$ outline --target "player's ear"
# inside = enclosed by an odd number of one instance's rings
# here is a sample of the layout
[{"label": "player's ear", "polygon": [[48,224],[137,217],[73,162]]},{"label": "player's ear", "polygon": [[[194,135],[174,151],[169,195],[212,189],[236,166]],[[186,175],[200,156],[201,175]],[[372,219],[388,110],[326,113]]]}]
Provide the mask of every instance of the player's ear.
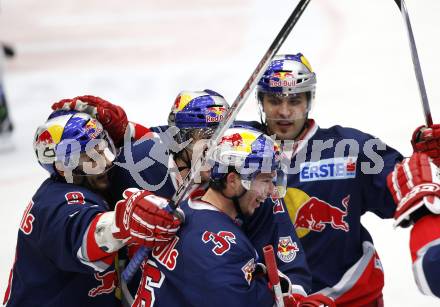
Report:
[{"label": "player's ear", "polygon": [[240,179],[237,173],[233,172],[229,172],[231,173],[228,173],[225,179],[226,181],[227,186],[229,186],[233,189],[235,190],[237,187],[237,185],[241,184],[240,181]]}]

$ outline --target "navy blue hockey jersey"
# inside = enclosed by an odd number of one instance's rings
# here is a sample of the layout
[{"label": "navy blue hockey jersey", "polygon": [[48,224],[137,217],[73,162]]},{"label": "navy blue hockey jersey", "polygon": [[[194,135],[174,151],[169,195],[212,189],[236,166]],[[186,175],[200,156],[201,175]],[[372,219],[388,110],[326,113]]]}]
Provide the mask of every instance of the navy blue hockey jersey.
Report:
[{"label": "navy blue hockey jersey", "polygon": [[440,298],[440,242],[433,242],[434,246],[427,247],[423,252],[418,260],[414,263],[413,267],[414,275],[418,284],[419,288],[424,294],[434,296]]},{"label": "navy blue hockey jersey", "polygon": [[[381,295],[383,284],[383,270],[370,235],[361,223],[361,216],[367,211],[372,212],[382,218],[392,218],[396,207],[386,184],[386,176],[393,170],[394,165],[403,158],[398,152],[373,137],[358,130],[336,126],[326,129],[319,128],[312,120],[308,120],[308,127],[301,140],[294,143],[284,142],[284,150],[289,156],[286,162],[290,166],[289,170],[287,194],[284,199],[292,222],[305,250],[308,264],[312,274],[312,292],[320,292],[335,299],[339,306],[344,304],[356,306],[372,301]],[[248,122],[243,124],[251,125],[262,130],[260,123]]]},{"label": "navy blue hockey jersey", "polygon": [[47,307],[90,306],[120,306],[120,302],[115,296],[115,289],[117,282],[114,266],[99,261],[91,262],[87,260],[87,248],[82,240],[93,218],[101,212],[107,211],[108,207],[104,200],[99,196],[82,187],[66,183],[53,178],[47,178],[40,187],[25,210],[18,234],[15,262],[9,280],[9,284],[5,297],[4,304],[9,307],[14,306],[43,306]]},{"label": "navy blue hockey jersey", "polygon": [[167,307],[172,306],[230,306],[274,306],[273,292],[268,288],[268,280],[264,277],[254,278],[253,274],[256,264],[259,260],[256,251],[247,237],[240,227],[235,224],[231,218],[208,203],[198,200],[190,200],[180,205],[186,216],[185,226],[181,228],[172,242],[164,247],[154,249],[148,261],[143,263],[143,277],[133,307],[147,306]]},{"label": "navy blue hockey jersey", "polygon": [[[118,166],[113,168],[111,176],[114,187],[113,199],[118,199],[125,188],[136,187],[149,190],[162,197],[171,198],[176,190],[177,183],[180,179],[180,174],[169,149],[175,145],[164,132],[155,135],[154,139],[140,141],[133,143],[131,147],[123,149],[117,161]],[[251,219],[245,223],[245,231],[258,252],[262,257],[262,248],[268,244],[272,244],[277,254],[278,268],[289,277],[294,284],[302,286],[306,292],[310,292],[311,276],[305,258],[304,252],[292,226],[284,204],[280,201],[274,202],[268,199],[264,205],[257,209]],[[151,128],[159,132],[163,131],[167,127],[157,128]]]}]

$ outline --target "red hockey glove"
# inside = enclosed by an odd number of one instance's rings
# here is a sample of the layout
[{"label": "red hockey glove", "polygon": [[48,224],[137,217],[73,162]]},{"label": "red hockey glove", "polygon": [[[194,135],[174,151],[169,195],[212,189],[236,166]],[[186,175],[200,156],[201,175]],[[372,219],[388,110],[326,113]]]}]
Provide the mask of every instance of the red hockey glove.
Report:
[{"label": "red hockey glove", "polygon": [[319,294],[313,294],[309,296],[303,296],[299,294],[293,294],[289,296],[285,296],[284,299],[284,303],[285,307],[336,307],[336,305],[334,301],[330,298],[324,295],[317,293]]},{"label": "red hockey glove", "polygon": [[406,158],[400,163],[396,165],[394,171],[389,174],[387,178],[387,184],[397,206],[394,218],[396,219],[395,226],[408,227],[417,219],[427,214],[440,214],[440,170],[435,164],[431,162],[427,155],[420,153],[414,153],[410,158]]},{"label": "red hockey glove", "polygon": [[413,133],[411,142],[414,150],[414,152],[422,152],[428,155],[433,161],[437,166],[440,166],[440,124],[435,124],[429,127],[423,126],[418,127]]},{"label": "red hockey glove", "polygon": [[113,233],[114,237],[125,241],[130,244],[137,244],[152,248],[166,244],[173,239],[181,224],[180,220],[164,209],[168,205],[168,201],[164,198],[157,196],[150,192],[145,190],[132,189],[128,189],[123,192],[124,199],[117,203],[115,209],[115,225],[117,229]]},{"label": "red hockey glove", "polygon": [[79,96],[72,99],[64,99],[52,105],[52,110],[75,110],[89,114],[93,116],[101,123],[112,139],[117,147],[123,145],[124,135],[128,124],[128,120],[125,112],[122,108],[96,96],[86,95],[84,96]]}]

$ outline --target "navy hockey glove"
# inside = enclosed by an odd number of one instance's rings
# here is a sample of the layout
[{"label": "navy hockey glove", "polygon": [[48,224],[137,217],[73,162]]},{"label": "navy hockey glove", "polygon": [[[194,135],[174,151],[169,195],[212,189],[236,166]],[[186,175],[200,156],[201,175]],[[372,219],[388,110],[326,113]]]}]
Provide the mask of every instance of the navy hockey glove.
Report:
[{"label": "navy hockey glove", "polygon": [[440,214],[440,169],[432,162],[428,156],[422,153],[414,153],[411,157],[404,160],[396,165],[394,170],[387,176],[387,184],[397,206],[394,217],[396,219],[395,226],[408,227],[418,219],[423,216],[429,214]]},{"label": "navy hockey glove", "polygon": [[421,152],[427,154],[433,161],[437,166],[440,166],[440,124],[435,124],[429,127],[423,126],[418,127],[413,133],[411,142],[414,150],[414,152]]}]

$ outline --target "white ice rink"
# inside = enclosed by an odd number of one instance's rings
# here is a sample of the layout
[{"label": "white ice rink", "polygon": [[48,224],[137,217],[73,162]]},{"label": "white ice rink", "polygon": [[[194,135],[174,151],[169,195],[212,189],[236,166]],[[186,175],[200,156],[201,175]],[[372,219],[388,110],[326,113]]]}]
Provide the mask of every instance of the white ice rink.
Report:
[{"label": "white ice rink", "polygon": [[[209,88],[222,93],[229,102],[233,101],[297,2],[284,0],[260,1],[207,0],[119,1],[77,0],[2,1],[0,15],[0,39],[16,46],[17,57],[6,63],[4,79],[12,116],[16,129],[13,137],[15,151],[0,154],[0,289],[2,298],[14,256],[17,231],[24,209],[47,173],[37,164],[32,149],[32,140],[35,129],[47,116],[51,103],[60,99],[85,94],[97,95],[123,106],[131,120],[150,126],[164,124],[171,105],[178,92],[183,89],[198,90]],[[407,40],[400,13],[393,0],[313,0],[282,48],[280,52],[302,52],[307,56],[318,76],[317,99],[311,114],[322,128],[337,124],[358,128],[377,136],[406,155],[411,154],[410,137],[415,127],[424,123],[423,115]],[[384,293],[386,306],[440,306],[440,301],[420,295],[412,278],[408,242],[408,230],[392,230],[392,222],[381,220],[372,214],[362,220],[372,234],[383,263],[386,279]],[[440,121],[440,76],[440,20],[440,0],[407,0],[434,120]],[[255,98],[252,94],[238,118],[257,119]]]}]

